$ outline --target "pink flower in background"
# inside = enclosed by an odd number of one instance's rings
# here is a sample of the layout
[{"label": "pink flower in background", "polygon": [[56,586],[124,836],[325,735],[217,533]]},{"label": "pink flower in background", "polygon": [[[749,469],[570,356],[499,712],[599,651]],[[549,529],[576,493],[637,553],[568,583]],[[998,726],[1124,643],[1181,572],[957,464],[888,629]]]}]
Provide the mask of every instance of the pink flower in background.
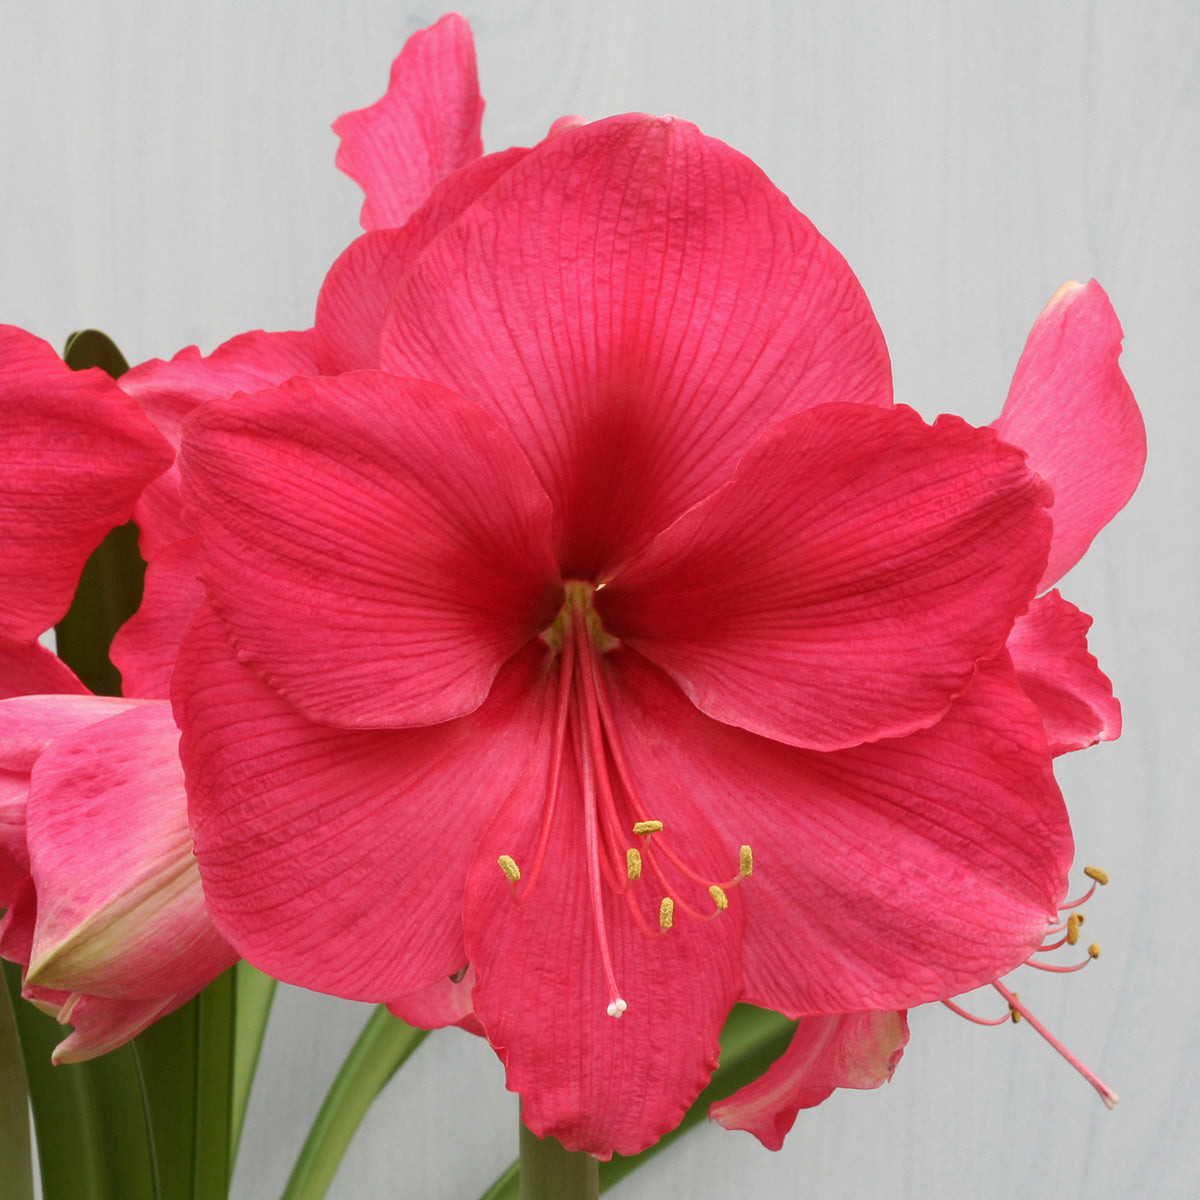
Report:
[{"label": "pink flower in background", "polygon": [[797,1015],[901,1007],[995,978],[1028,956],[1061,899],[1071,840],[1037,716],[1001,650],[1043,572],[1049,533],[1044,485],[994,433],[892,407],[886,350],[864,296],[841,258],[747,160],[683,122],[630,116],[565,130],[515,159],[415,252],[388,292],[378,339],[380,371],[296,380],[255,396],[210,400],[185,422],[180,467],[209,597],[185,642],[174,682],[200,867],[216,924],[255,965],[292,982],[364,1000],[420,1000],[448,1020],[466,1015],[443,995],[447,979],[470,967],[474,1016],[503,1060],[530,1128],[595,1153],[635,1152],[673,1126],[712,1072],[722,1020],[738,998]]},{"label": "pink flower in background", "polygon": [[75,1029],[55,1050],[54,1062],[79,1061],[111,1050],[187,1000],[235,961],[238,956],[216,932],[206,912],[188,827],[177,731],[168,704],[83,695],[29,697],[0,701],[0,907],[9,909],[0,925],[0,955],[25,966],[24,996]]}]

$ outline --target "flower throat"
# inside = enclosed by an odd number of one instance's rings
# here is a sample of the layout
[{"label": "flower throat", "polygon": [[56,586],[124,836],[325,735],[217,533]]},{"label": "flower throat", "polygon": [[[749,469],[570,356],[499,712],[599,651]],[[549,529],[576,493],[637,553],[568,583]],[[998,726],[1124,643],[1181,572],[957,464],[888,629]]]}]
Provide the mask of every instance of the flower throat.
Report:
[{"label": "flower throat", "polygon": [[[638,791],[620,740],[600,657],[621,644],[604,627],[593,605],[594,585],[576,580],[565,583],[565,601],[556,619],[540,636],[558,662],[558,684],[551,755],[538,840],[524,871],[510,853],[497,858],[515,902],[522,903],[532,894],[544,865],[562,787],[563,762],[568,739],[579,767],[589,891],[595,933],[609,998],[605,1011],[617,1019],[628,1009],[615,977],[604,909],[604,887],[623,898],[630,915],[646,937],[667,937],[678,914],[705,921],[715,919],[730,906],[728,892],[753,872],[753,856],[749,845],[739,847],[736,873],[722,881],[707,878],[690,867],[674,849],[663,821],[653,816]],[[656,918],[643,912],[648,893],[653,893]]]}]

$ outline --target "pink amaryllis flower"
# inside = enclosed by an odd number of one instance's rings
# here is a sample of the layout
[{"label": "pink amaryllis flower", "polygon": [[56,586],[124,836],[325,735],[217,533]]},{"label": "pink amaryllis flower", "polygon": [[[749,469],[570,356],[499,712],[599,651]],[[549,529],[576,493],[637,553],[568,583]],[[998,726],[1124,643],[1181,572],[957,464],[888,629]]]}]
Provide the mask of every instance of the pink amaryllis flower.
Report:
[{"label": "pink amaryllis flower", "polygon": [[193,996],[239,957],[215,930],[206,912],[188,826],[177,730],[168,704],[83,695],[35,696],[0,701],[0,909],[8,909],[0,926],[0,955],[24,966],[23,996],[75,1029],[54,1051],[54,1062],[80,1061],[114,1049]]},{"label": "pink amaryllis flower", "polygon": [[379,340],[381,370],[296,380],[255,396],[211,400],[185,421],[180,468],[208,595],[182,649],[174,684],[198,859],[216,925],[254,963],[287,981],[365,1000],[430,997],[468,968],[474,1017],[505,1063],[530,1128],[596,1154],[636,1152],[675,1124],[714,1068],[721,1021],[738,998],[796,1015],[903,1007],[995,978],[1031,953],[1062,895],[1071,839],[1037,711],[1021,691],[1002,645],[1043,574],[1049,538],[1046,486],[993,432],[892,407],[886,349],[860,288],[841,258],[749,161],[683,122],[629,115],[561,132],[512,164],[417,252],[390,294]]}]

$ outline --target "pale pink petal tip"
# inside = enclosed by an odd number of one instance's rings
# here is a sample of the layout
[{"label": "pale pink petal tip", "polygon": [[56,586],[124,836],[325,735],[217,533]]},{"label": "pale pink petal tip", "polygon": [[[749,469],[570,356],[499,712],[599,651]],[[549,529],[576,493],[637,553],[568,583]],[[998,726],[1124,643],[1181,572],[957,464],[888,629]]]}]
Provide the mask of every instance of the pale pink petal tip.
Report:
[{"label": "pale pink petal tip", "polygon": [[366,195],[361,218],[365,230],[400,227],[420,205],[436,181],[482,155],[481,123],[484,104],[479,92],[473,39],[466,19],[452,12],[432,26],[411,36],[394,62],[387,92],[375,105],[340,116],[332,128],[342,138],[335,165],[361,185]]}]

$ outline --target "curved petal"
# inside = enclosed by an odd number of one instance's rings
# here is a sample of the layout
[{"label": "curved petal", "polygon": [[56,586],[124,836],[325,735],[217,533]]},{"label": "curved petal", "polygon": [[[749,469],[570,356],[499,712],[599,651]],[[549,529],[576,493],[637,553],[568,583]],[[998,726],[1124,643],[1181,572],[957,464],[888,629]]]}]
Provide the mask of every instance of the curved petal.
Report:
[{"label": "curved petal", "polygon": [[0,770],[29,773],[39,757],[54,741],[141,704],[139,700],[85,694],[31,695],[7,699],[0,703]]},{"label": "curved petal", "polygon": [[[72,1032],[54,1048],[51,1060],[55,1066],[85,1061],[107,1053],[126,1043],[157,1021],[184,1004],[197,993],[197,989],[165,996],[129,999],[76,993],[69,997],[57,1015],[59,1023],[72,1025]],[[30,986],[27,990],[34,995],[43,990]]]},{"label": "curved petal", "polygon": [[890,404],[890,369],[881,333],[858,282],[834,249],[748,159],[682,121],[633,114],[564,130],[540,144],[426,248],[396,289],[380,341],[381,365],[390,372],[442,382],[476,403],[511,429],[563,519],[565,576],[595,580],[728,477],[750,442],[772,421],[830,400]]},{"label": "curved petal", "polygon": [[0,505],[0,640],[31,643],[67,611],[84,562],[110,529],[128,520],[141,489],[171,464],[171,450],[129,398],[100,370],[71,371],[48,343],[13,326],[0,326],[0,477],[5,480]]},{"label": "curved petal", "polygon": [[27,813],[27,833],[31,874],[37,890],[38,916],[27,979],[30,984],[75,992],[141,999],[200,989],[238,957],[214,929],[205,908],[188,825],[177,731],[167,703],[140,705],[53,741],[33,767]]},{"label": "curved petal", "polygon": [[757,1080],[711,1106],[709,1116],[728,1129],[742,1129],[754,1134],[767,1149],[780,1149],[800,1110],[821,1104],[837,1088],[873,1089],[890,1080],[902,1056],[909,1034],[905,1012],[870,1010],[862,1012],[804,1018],[785,1053]]},{"label": "curved petal", "polygon": [[28,773],[10,771],[0,767],[0,910],[10,908],[21,886],[29,876],[29,865],[26,841],[25,813],[29,786]]},{"label": "curved petal", "polygon": [[322,374],[337,374],[352,370],[379,368],[379,337],[393,290],[423,248],[529,151],[518,147],[479,158],[436,184],[423,205],[402,227],[372,230],[353,241],[333,264],[322,285],[316,308],[315,331]]},{"label": "curved petal", "polygon": [[1063,896],[1073,849],[1066,811],[1053,777],[1040,720],[1018,685],[1006,657],[981,665],[972,684],[937,725],[910,735],[830,753],[796,749],[714,721],[695,710],[673,684],[633,652],[620,651],[622,695],[629,715],[626,754],[641,793],[655,799],[685,791],[731,847],[750,845],[754,873],[737,888],[747,908],[742,958],[746,1001],[796,1017],[873,1008],[899,1009],[992,981],[1030,956]]},{"label": "curved petal", "polygon": [[471,996],[476,980],[474,969],[468,966],[453,975],[445,977],[426,988],[389,1001],[386,1006],[393,1015],[416,1027],[431,1029],[454,1025],[478,1036],[484,1036],[484,1031],[473,1011]]},{"label": "curved petal", "polygon": [[502,663],[553,620],[563,596],[551,552],[549,503],[510,437],[478,409],[436,385],[363,371],[333,379],[293,380],[272,394],[209,404],[194,416],[180,456],[185,492],[206,560],[203,579],[243,661],[311,719],[347,727],[390,727],[427,724],[463,715],[482,704]]},{"label": "curved petal", "polygon": [[18,644],[8,643],[0,639],[0,699],[36,694],[70,693],[83,694],[88,690],[64,662],[44,646],[38,643]]},{"label": "curved petal", "polygon": [[595,596],[607,629],[668,672],[703,713],[790,744],[831,750],[932,725],[969,682],[977,659],[999,651],[1017,613],[1025,610],[1043,566],[1049,534],[1046,487],[1011,447],[951,416],[928,428],[910,408],[876,409],[861,405],[827,405],[776,424],[746,454],[733,480],[681,517]]},{"label": "curved petal", "polygon": [[540,654],[523,654],[503,668],[485,705],[459,720],[411,730],[348,731],[310,723],[236,661],[221,622],[206,604],[188,633],[176,668],[175,687],[196,852],[210,910],[219,929],[254,964],[280,980],[354,999],[382,1002],[431,986],[464,965],[461,906],[467,871],[477,839],[536,745],[541,718],[540,700],[532,693]]},{"label": "curved petal", "polygon": [[[319,375],[313,331],[259,332],[240,333],[204,357],[195,346],[186,347],[169,360],[152,359],[131,368],[120,380],[120,388],[137,400],[142,409],[172,446],[178,450],[182,422],[197,405],[215,398],[260,391],[275,386],[296,375]],[[150,562],[161,549],[191,533],[182,520],[178,470],[174,465],[144,491],[135,511],[143,556]]]},{"label": "curved petal", "polygon": [[1097,532],[1126,504],[1140,480],[1146,457],[1146,436],[1141,414],[1118,363],[1123,332],[1104,290],[1093,280],[1086,285],[1071,282],[1059,290],[1039,317],[1022,353],[1002,414],[994,425],[1002,438],[1028,452],[1030,465],[1049,481],[1054,491],[1054,535],[1048,562],[1038,590],[1051,586],[1080,559]]},{"label": "curved petal", "polygon": [[367,197],[361,213],[364,230],[401,226],[421,203],[437,180],[482,154],[481,125],[484,103],[479,93],[473,41],[469,25],[461,15],[449,13],[432,26],[411,36],[393,63],[387,93],[373,105],[341,116],[332,127],[341,139],[335,165],[361,185]]},{"label": "curved petal", "polygon": [[[719,914],[702,888],[668,872],[665,884],[648,865],[623,897],[606,883],[589,857],[585,812],[596,803],[585,791],[579,757],[567,750],[558,800],[540,873],[529,868],[544,824],[550,757],[529,758],[529,768],[483,839],[469,878],[464,913],[467,953],[479,979],[473,994],[474,1011],[507,1070],[507,1087],[522,1094],[522,1119],[537,1136],[555,1135],[567,1148],[601,1156],[636,1153],[676,1126],[717,1065],[720,1029],[742,986],[737,956],[743,928],[742,906],[735,895]],[[651,794],[655,809],[694,871],[721,880],[736,870],[737,850],[716,837],[693,802],[688,778]],[[672,929],[660,933],[657,916],[667,883],[675,893],[677,910],[692,891],[711,919],[697,920],[678,910]],[[615,985],[628,1008],[618,1020],[606,1013],[614,991],[606,973],[596,919],[599,900]],[[530,869],[513,894],[496,860],[503,853]],[[620,734],[642,713],[625,709],[619,687],[612,702]],[[625,847],[609,847],[619,858],[624,879]],[[635,905],[648,932],[632,916]]]},{"label": "curved petal", "polygon": [[1007,643],[1019,683],[1040,711],[1052,755],[1057,755],[1121,736],[1121,712],[1110,681],[1099,669],[1096,659],[1088,652],[1086,634],[1093,620],[1053,590],[1033,602],[1028,613],[1017,619]]},{"label": "curved petal", "polygon": [[136,613],[117,630],[110,647],[109,657],[122,675],[122,689],[125,695],[151,699],[169,699],[171,678],[180,643],[191,619],[204,597],[204,589],[199,579],[200,563],[199,545],[195,537],[188,537],[163,548],[147,564],[142,601]]}]

